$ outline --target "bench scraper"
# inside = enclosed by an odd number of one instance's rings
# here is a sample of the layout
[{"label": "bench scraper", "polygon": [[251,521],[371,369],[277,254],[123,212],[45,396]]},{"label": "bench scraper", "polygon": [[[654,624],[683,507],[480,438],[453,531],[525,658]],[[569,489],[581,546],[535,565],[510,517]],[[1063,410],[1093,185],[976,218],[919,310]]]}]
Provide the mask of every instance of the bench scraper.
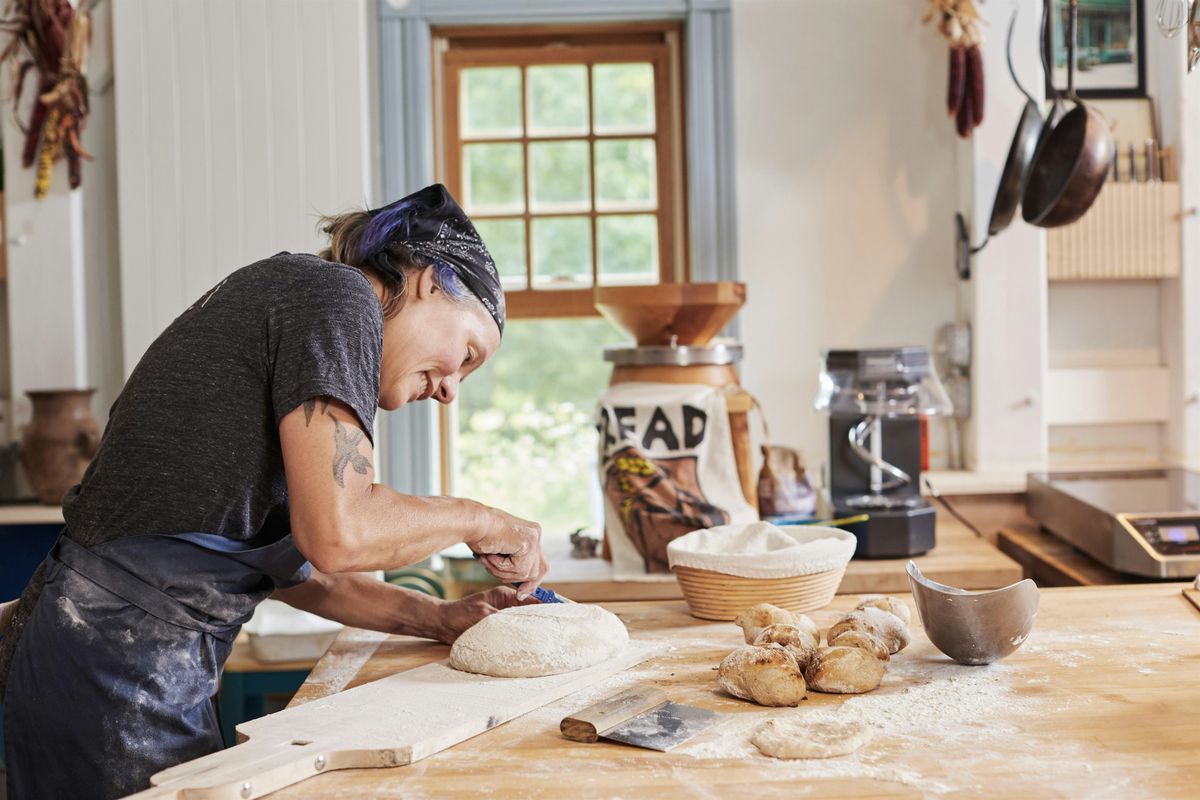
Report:
[{"label": "bench scraper", "polygon": [[591,705],[563,719],[559,726],[564,738],[590,744],[601,738],[654,750],[666,751],[710,727],[719,715],[709,710],[671,702],[662,691],[653,687],[634,687]]}]

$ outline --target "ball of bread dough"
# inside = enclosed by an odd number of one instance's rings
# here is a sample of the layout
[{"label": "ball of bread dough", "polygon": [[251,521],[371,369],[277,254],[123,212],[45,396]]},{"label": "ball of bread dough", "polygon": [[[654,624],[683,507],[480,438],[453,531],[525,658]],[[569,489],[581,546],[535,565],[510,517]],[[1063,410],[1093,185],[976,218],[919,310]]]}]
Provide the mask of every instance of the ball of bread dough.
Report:
[{"label": "ball of bread dough", "polygon": [[733,696],[767,706],[795,706],[806,697],[806,685],[803,674],[792,655],[779,644],[770,644],[763,647],[745,646],[731,652],[721,663],[718,670],[718,682],[721,688]]},{"label": "ball of bread dough", "polygon": [[828,645],[833,646],[857,647],[870,653],[878,659],[885,662],[890,660],[890,655],[887,646],[875,636],[865,631],[853,630],[848,630],[840,633]]},{"label": "ball of bread dough", "polygon": [[862,609],[868,607],[874,607],[893,614],[903,621],[906,625],[911,623],[911,611],[907,605],[894,597],[882,595],[866,596],[855,608]]},{"label": "ball of bread dough", "polygon": [[821,693],[854,694],[868,692],[879,686],[885,671],[884,663],[861,648],[837,646],[819,649],[805,672],[806,684]]},{"label": "ball of bread dough", "polygon": [[765,755],[785,759],[829,758],[850,754],[871,740],[874,731],[866,723],[851,721],[809,721],[802,715],[785,718],[769,720],[760,727],[751,738],[752,743]]},{"label": "ball of bread dough", "polygon": [[745,610],[735,618],[735,623],[742,627],[746,644],[752,644],[764,628],[774,624],[784,624],[793,626],[812,635],[819,642],[819,632],[815,623],[804,614],[790,611],[766,603],[762,603]]},{"label": "ball of bread dough", "polygon": [[795,658],[801,671],[805,669],[820,642],[812,635],[794,626],[776,623],[763,629],[753,643],[757,646],[764,646],[774,643],[782,646]]},{"label": "ball of bread dough", "polygon": [[465,631],[451,646],[449,664],[456,670],[499,677],[533,677],[554,675],[590,667],[622,653],[629,643],[628,631],[617,616],[597,606],[578,603],[534,604],[507,608],[490,615]]},{"label": "ball of bread dough", "polygon": [[827,642],[832,643],[843,631],[854,630],[864,631],[871,634],[883,642],[891,654],[897,653],[909,644],[910,634],[905,623],[893,614],[873,607],[867,607],[850,612],[827,631]]}]

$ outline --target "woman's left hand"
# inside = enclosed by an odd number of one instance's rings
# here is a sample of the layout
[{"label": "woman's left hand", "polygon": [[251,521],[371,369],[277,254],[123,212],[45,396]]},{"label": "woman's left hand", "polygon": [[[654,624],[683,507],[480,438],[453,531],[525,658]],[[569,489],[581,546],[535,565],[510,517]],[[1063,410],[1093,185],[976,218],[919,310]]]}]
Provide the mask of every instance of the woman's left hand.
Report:
[{"label": "woman's left hand", "polygon": [[518,600],[516,590],[506,586],[499,586],[488,590],[473,594],[456,601],[447,601],[440,606],[440,618],[437,639],[449,645],[467,629],[484,618],[504,608],[521,605],[539,604],[535,598],[529,597],[524,600]]}]

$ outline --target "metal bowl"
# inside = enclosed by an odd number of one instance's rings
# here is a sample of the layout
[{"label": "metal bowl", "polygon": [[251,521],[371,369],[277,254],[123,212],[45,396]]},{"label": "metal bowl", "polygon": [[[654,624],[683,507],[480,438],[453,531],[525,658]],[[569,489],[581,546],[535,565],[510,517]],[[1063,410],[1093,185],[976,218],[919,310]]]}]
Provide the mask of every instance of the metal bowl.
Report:
[{"label": "metal bowl", "polygon": [[1025,579],[1002,589],[974,592],[947,586],[925,578],[911,559],[906,566],[914,600],[923,626],[931,642],[942,652],[959,663],[969,665],[984,665],[1002,659],[1019,648],[1031,632],[1038,607],[1039,591],[1033,580]]}]

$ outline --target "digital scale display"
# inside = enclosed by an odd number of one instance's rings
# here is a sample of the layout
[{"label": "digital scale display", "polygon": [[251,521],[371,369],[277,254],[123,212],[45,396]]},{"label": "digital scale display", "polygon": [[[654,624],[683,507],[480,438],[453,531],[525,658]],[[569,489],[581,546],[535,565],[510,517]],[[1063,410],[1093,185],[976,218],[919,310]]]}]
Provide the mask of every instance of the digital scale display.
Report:
[{"label": "digital scale display", "polygon": [[1200,555],[1200,519],[1192,518],[1177,519],[1149,518],[1133,519],[1133,526],[1141,535],[1148,545],[1164,556]]},{"label": "digital scale display", "polygon": [[1162,541],[1175,544],[1187,544],[1200,542],[1200,529],[1195,525],[1174,525],[1172,526],[1160,526],[1158,530]]}]

